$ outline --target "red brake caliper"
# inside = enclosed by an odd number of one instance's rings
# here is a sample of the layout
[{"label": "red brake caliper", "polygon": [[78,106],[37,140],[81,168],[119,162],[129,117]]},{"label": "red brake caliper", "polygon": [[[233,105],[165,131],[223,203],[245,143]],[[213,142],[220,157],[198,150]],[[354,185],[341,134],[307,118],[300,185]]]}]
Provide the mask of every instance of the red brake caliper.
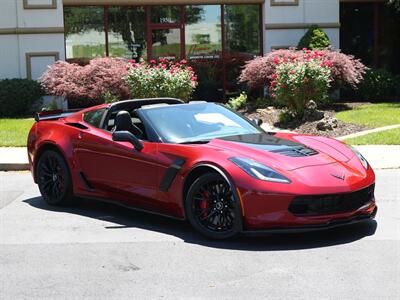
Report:
[{"label": "red brake caliper", "polygon": [[208,202],[209,194],[206,190],[203,194],[203,198],[200,203],[200,206],[201,210],[204,210],[203,214],[202,212],[202,217],[206,217],[208,213],[207,210],[208,206]]}]

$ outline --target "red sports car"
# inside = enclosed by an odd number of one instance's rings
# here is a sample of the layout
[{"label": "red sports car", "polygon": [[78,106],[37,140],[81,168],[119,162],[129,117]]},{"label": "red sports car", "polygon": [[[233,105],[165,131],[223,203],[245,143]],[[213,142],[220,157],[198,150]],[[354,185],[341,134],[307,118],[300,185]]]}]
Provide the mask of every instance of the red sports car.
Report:
[{"label": "red sports car", "polygon": [[28,137],[28,149],[31,171],[45,201],[55,206],[73,202],[75,197],[93,198],[180,219],[187,219],[196,230],[209,238],[224,239],[242,233],[295,232],[329,228],[372,219],[377,211],[374,196],[375,175],[365,158],[356,150],[339,141],[323,137],[290,133],[272,133],[263,131],[256,123],[219,104],[203,102],[182,103],[179,99],[155,99],[131,100],[97,106],[76,112],[57,112],[39,113]]}]

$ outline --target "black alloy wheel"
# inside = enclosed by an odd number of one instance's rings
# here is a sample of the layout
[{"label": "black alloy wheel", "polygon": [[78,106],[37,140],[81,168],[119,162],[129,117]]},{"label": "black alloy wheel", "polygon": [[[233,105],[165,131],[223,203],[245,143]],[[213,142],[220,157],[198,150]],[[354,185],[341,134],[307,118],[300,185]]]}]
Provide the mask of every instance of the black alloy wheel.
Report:
[{"label": "black alloy wheel", "polygon": [[36,171],[39,189],[43,198],[48,204],[55,205],[62,205],[70,203],[72,200],[72,183],[70,173],[67,165],[63,157],[58,153],[52,150],[48,150],[41,155],[37,164]]},{"label": "black alloy wheel", "polygon": [[200,177],[194,182],[190,188],[186,198],[186,214],[193,227],[202,234],[213,239],[225,239],[230,238],[238,234],[241,228],[241,214],[240,205],[236,200],[230,185],[221,175],[214,173],[208,173]]}]

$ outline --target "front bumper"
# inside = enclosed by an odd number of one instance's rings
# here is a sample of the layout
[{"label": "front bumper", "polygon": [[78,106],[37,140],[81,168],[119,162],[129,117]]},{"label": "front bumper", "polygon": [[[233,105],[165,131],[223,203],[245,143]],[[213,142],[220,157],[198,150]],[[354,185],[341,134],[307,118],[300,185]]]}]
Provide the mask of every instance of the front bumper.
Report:
[{"label": "front bumper", "polygon": [[376,205],[374,205],[374,208],[371,214],[363,214],[354,216],[350,218],[344,219],[337,219],[329,221],[325,223],[298,226],[294,227],[279,228],[275,228],[255,230],[244,230],[243,234],[251,236],[255,236],[268,234],[291,233],[300,233],[316,231],[327,230],[340,227],[347,226],[355,224],[369,221],[375,218],[378,209]]},{"label": "front bumper", "polygon": [[[374,216],[376,207],[373,191],[374,182],[369,183],[371,184],[346,193],[324,194],[316,194],[309,199],[319,200],[315,206],[311,206],[304,211],[292,209],[291,205],[300,195],[281,194],[275,193],[274,194],[245,190],[247,191],[239,190],[242,207],[244,231],[275,230],[279,228],[308,229],[318,229],[322,227],[334,226],[334,224],[346,223],[349,220],[353,221],[367,217]],[[346,204],[341,209],[335,206],[339,203]],[[369,197],[362,201],[358,201],[358,197]],[[341,195],[345,197],[336,197]]]}]

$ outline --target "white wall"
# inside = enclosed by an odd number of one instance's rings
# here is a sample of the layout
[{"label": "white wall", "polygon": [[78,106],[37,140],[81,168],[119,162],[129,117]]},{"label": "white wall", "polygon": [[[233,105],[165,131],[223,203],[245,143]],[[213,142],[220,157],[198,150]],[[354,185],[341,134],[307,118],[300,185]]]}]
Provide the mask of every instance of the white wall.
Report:
[{"label": "white wall", "polygon": [[[31,35],[20,35],[19,38],[20,47],[19,56],[20,61],[25,62],[20,65],[21,78],[26,78],[27,71],[26,60],[26,53],[36,53],[53,52],[58,53],[60,60],[65,60],[64,41],[64,34],[33,34]],[[41,75],[47,68],[51,64],[55,62],[55,58],[51,56],[47,55],[43,56],[31,58],[31,67],[32,79],[38,79]]]},{"label": "white wall", "polygon": [[[23,5],[23,0],[0,0],[0,79],[9,78],[25,78],[28,76],[27,69],[27,64],[30,64],[32,79],[37,79],[47,67],[47,66],[55,61],[54,55],[45,55],[50,52],[55,53],[61,59],[65,59],[64,33],[45,33],[49,31],[54,30],[62,31],[63,27],[63,7],[62,0],[57,0],[57,8],[26,9]],[[52,3],[52,0],[28,0],[28,5],[47,5]],[[40,33],[31,34],[27,32],[32,30]],[[27,53],[33,56],[27,61]]]},{"label": "white wall", "polygon": [[[23,0],[17,0],[18,12],[18,23],[19,27],[32,27],[36,28],[45,27],[63,27],[63,5],[61,0],[57,0],[57,9],[23,9]],[[28,4],[47,4],[51,3],[51,0],[28,0]],[[0,2],[3,1],[5,0],[0,0]]]},{"label": "white wall", "polygon": [[[277,47],[283,47],[296,46],[301,38],[308,29],[299,28],[301,24],[316,24],[321,25],[330,23],[329,27],[333,24],[339,24],[339,0],[299,0],[297,6],[271,6],[271,0],[266,0],[264,5],[265,13],[265,20],[266,28],[264,41],[265,47],[263,51],[268,52]],[[340,40],[339,36],[340,32],[339,28],[328,28],[320,27],[325,31],[328,36],[333,47],[338,49],[340,45]],[[283,27],[287,27],[284,29],[268,29],[268,26]]]},{"label": "white wall", "polygon": [[11,78],[20,78],[19,57],[18,37],[15,35],[0,35],[0,79]]},{"label": "white wall", "polygon": [[16,18],[17,12],[17,2],[14,0],[0,0],[0,28],[15,28],[17,24],[17,16]]}]

